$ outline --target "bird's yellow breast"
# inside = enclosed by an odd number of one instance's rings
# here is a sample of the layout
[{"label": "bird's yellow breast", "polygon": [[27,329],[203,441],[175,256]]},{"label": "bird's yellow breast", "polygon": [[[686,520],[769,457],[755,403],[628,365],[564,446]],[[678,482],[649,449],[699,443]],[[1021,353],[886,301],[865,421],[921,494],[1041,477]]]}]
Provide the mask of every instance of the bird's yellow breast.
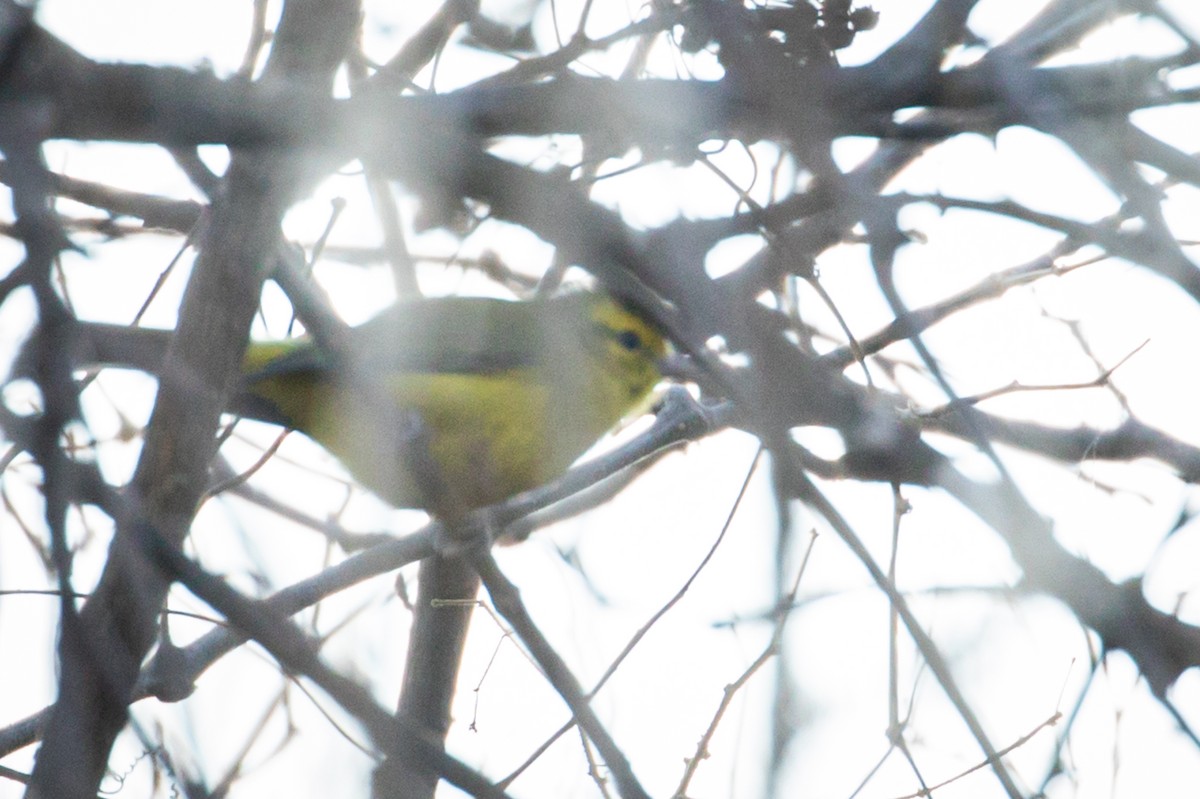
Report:
[{"label": "bird's yellow breast", "polygon": [[253,345],[247,355],[246,372],[269,375],[246,386],[254,397],[268,401],[290,426],[302,431],[335,455],[359,482],[395,506],[461,510],[491,504],[555,478],[649,394],[659,377],[655,360],[666,348],[656,331],[609,299],[581,303],[579,313],[564,317],[559,307],[535,357],[519,368],[479,371],[400,371],[379,375],[369,388],[350,386],[320,370],[270,371],[270,363],[288,353],[280,344]]}]

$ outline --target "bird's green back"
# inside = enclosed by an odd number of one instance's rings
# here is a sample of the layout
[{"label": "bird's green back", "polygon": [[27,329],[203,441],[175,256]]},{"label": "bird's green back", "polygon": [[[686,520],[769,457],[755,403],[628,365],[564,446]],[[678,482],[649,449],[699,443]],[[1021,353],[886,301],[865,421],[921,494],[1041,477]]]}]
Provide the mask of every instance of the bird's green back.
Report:
[{"label": "bird's green back", "polygon": [[239,411],[303,431],[334,454],[361,483],[395,506],[461,510],[495,502],[554,478],[646,397],[659,378],[656,362],[666,347],[657,330],[603,295],[580,293],[522,303],[480,298],[429,299],[396,305],[351,331],[352,369],[334,367],[330,356],[308,341],[253,343],[248,351]]}]

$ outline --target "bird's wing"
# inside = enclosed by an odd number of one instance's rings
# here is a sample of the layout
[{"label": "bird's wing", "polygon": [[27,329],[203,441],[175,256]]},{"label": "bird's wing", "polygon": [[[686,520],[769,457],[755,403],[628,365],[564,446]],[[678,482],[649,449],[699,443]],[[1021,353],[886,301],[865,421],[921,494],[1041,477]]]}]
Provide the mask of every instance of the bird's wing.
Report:
[{"label": "bird's wing", "polygon": [[[414,373],[492,373],[537,364],[547,333],[547,316],[541,312],[545,301],[513,302],[488,298],[448,297],[395,304],[353,330],[349,343],[360,360],[360,367],[381,374]],[[266,353],[260,366],[246,373],[246,383],[305,374],[315,378],[331,377],[335,369],[333,356],[308,339],[295,342],[252,346],[278,348],[278,352]]]}]

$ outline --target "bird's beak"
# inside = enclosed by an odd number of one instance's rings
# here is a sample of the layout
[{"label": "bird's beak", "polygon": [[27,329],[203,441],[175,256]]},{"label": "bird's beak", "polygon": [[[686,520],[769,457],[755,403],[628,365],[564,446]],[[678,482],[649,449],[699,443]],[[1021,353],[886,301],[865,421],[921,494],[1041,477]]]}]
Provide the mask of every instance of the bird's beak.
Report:
[{"label": "bird's beak", "polygon": [[678,352],[671,352],[655,361],[659,371],[664,377],[681,382],[698,382],[701,376],[701,372],[689,356]]}]

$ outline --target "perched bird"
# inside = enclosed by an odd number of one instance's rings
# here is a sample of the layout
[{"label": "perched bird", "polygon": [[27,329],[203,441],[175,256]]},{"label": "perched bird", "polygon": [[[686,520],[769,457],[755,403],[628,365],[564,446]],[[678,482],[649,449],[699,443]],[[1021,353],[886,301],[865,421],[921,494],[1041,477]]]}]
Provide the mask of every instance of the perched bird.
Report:
[{"label": "perched bird", "polygon": [[[667,347],[659,331],[604,294],[580,291],[526,301],[455,297],[431,298],[395,304],[348,333],[344,357],[336,357],[307,338],[249,343],[240,379],[229,400],[228,412],[301,431],[332,453],[361,484],[395,507],[464,510],[491,504],[556,477],[646,397],[661,377],[657,366]],[[84,322],[79,325],[74,361],[77,365],[132,368],[154,373],[161,368],[171,332]]]}]

